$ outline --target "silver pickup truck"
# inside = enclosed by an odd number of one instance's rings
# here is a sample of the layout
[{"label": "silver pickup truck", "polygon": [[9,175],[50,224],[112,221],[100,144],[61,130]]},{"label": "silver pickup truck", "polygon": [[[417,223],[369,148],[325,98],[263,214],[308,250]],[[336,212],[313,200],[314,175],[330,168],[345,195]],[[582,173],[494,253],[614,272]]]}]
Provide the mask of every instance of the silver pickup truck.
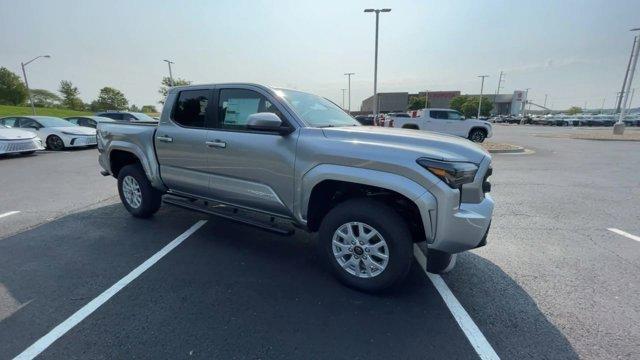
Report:
[{"label": "silver pickup truck", "polygon": [[175,87],[169,90],[159,124],[99,123],[97,132],[99,159],[103,174],[116,177],[121,201],[133,216],[148,217],[157,212],[163,202],[224,217],[284,234],[295,228],[317,233],[322,256],[338,279],[349,286],[366,291],[379,291],[396,285],[406,276],[412,262],[413,242],[427,242],[427,270],[436,273],[447,271],[455,264],[455,254],[485,245],[494,205],[490,195],[491,158],[486,151],[466,139],[430,132],[363,126],[333,103],[319,96],[299,91],[249,84],[236,83]]}]

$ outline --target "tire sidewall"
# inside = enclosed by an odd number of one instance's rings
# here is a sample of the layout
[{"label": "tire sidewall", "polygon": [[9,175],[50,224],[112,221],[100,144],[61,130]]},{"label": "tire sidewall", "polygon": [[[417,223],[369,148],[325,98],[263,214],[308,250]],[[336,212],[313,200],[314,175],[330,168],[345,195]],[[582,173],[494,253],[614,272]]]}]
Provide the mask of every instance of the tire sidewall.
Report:
[{"label": "tire sidewall", "polygon": [[[121,201],[127,210],[129,212],[134,216],[144,218],[151,216],[159,209],[160,195],[151,185],[144,172],[139,165],[127,165],[120,170],[118,174],[118,191]],[[142,200],[140,206],[134,209],[127,201],[124,195],[123,188],[123,179],[128,176],[133,177],[137,182],[140,188]]]},{"label": "tire sidewall", "polygon": [[[47,147],[51,150],[58,151],[62,150],[65,148],[63,140],[58,136],[56,135],[50,135],[47,139],[46,143]],[[58,139],[62,145],[61,147],[54,147],[50,145],[51,141],[53,141],[53,139]]]},{"label": "tire sidewall", "polygon": [[[469,136],[469,139],[474,142],[479,143],[483,143],[486,138],[485,132],[483,130],[479,129],[475,129],[473,130],[472,130]],[[482,137],[481,140],[477,141],[473,140],[474,136],[476,133],[480,133]]]},{"label": "tire sidewall", "polygon": [[[337,206],[327,214],[321,225],[319,235],[319,243],[322,254],[335,276],[342,282],[350,287],[369,292],[378,292],[394,286],[406,276],[412,261],[412,242],[411,235],[406,224],[398,214],[385,205],[374,200],[366,199],[348,200]],[[381,274],[371,278],[360,278],[347,272],[337,261],[334,255],[332,242],[334,233],[338,228],[346,223],[356,221],[361,222],[370,226],[380,233],[387,244],[389,251],[389,257],[387,266]]]}]

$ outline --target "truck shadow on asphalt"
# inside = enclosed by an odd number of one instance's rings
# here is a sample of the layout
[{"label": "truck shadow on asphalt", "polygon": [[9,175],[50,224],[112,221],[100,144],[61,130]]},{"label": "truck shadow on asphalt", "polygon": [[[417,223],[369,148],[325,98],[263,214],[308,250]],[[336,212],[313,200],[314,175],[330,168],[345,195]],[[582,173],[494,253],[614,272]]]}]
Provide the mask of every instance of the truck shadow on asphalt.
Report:
[{"label": "truck shadow on asphalt", "polygon": [[[282,237],[230,221],[165,206],[150,220],[131,218],[119,203],[70,215],[0,240],[0,357],[14,356],[114,283],[200,219],[209,219],[207,224],[47,350],[47,355],[64,358],[76,353],[88,357],[132,357],[136,356],[183,357],[190,351],[209,357],[307,358],[311,357],[352,358],[472,358],[476,355],[435,289],[418,266],[413,267],[406,282],[393,292],[381,295],[369,295],[341,286],[328,272],[318,257],[315,238],[300,231],[291,237]],[[444,278],[501,358],[579,358],[563,334],[545,316],[526,292],[496,265],[473,253],[459,256],[457,268]],[[139,333],[140,322],[150,331]]]}]

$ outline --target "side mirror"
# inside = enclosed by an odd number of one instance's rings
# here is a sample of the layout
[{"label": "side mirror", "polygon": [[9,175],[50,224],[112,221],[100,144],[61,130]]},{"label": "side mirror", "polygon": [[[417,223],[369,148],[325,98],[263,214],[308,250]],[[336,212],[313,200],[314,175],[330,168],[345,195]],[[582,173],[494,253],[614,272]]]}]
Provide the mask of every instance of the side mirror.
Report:
[{"label": "side mirror", "polygon": [[260,113],[256,113],[249,115],[247,123],[247,128],[253,130],[273,132],[277,132],[283,135],[290,133],[291,129],[287,127],[282,127],[282,121],[279,116],[273,113],[267,112],[262,112]]}]

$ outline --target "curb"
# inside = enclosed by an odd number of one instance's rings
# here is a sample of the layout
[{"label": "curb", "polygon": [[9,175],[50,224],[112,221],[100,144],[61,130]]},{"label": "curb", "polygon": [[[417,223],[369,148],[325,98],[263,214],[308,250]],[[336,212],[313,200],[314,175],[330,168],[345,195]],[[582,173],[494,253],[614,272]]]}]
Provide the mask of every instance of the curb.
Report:
[{"label": "curb", "polygon": [[526,148],[520,147],[519,146],[513,149],[498,149],[486,150],[490,153],[504,154],[505,153],[524,153]]}]

